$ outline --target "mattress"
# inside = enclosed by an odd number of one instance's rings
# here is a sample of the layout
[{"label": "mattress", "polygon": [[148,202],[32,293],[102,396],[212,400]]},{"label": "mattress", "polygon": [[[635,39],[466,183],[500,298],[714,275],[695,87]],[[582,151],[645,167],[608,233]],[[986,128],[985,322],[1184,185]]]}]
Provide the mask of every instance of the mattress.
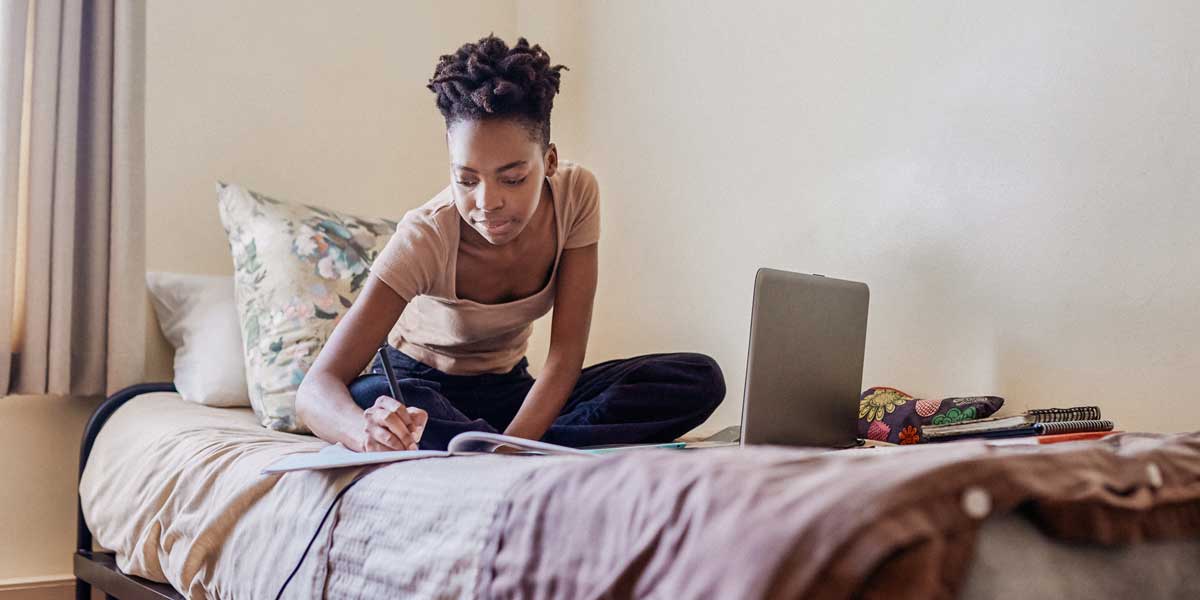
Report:
[{"label": "mattress", "polygon": [[987,521],[982,528],[960,597],[965,600],[1059,599],[1134,598],[1141,600],[1158,600],[1200,598],[1200,540],[1168,540],[1113,547],[1091,546],[1057,541],[1042,534],[1029,520],[1013,514]]},{"label": "mattress", "polygon": [[[170,584],[190,598],[273,598],[294,570],[285,598],[468,598],[476,595],[497,517],[518,486],[548,474],[569,472],[583,458],[483,456],[426,459],[365,468],[261,475],[261,469],[286,454],[318,450],[326,444],[312,437],[262,429],[250,409],[212,408],[189,403],[173,392],[138,395],[117,411],[99,433],[80,483],[81,506],[97,545],[115,553],[117,564],[126,573]],[[1091,547],[1051,540],[1015,512],[986,520],[960,596],[973,599],[1022,597],[1087,598],[1118,595],[1136,589],[1140,598],[1200,597],[1200,581],[1193,567],[1200,561],[1200,541],[1180,540],[1112,548]],[[323,517],[340,490],[360,476],[318,531]],[[726,560],[720,548],[713,548],[713,560]]]}]

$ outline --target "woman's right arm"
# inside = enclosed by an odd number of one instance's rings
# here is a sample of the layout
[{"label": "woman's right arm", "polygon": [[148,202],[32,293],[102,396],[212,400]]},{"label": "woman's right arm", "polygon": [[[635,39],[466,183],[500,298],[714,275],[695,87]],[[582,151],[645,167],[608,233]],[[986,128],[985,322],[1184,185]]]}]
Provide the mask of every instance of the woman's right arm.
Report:
[{"label": "woman's right arm", "polygon": [[[340,442],[349,449],[360,451],[367,449],[369,440],[367,416],[351,397],[348,384],[362,372],[405,309],[407,302],[375,275],[371,274],[367,279],[365,286],[348,311],[335,327],[297,391],[296,406],[298,417],[315,435],[329,442]],[[407,415],[386,415],[382,418],[405,429],[398,421],[410,421]],[[397,442],[395,449],[404,449]],[[388,437],[385,432],[376,436]]]}]

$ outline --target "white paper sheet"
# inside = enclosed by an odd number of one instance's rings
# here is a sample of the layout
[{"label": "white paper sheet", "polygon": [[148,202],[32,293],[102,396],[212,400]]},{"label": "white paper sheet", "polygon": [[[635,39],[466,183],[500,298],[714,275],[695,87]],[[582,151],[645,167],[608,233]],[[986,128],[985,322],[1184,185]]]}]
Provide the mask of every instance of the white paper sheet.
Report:
[{"label": "white paper sheet", "polygon": [[265,474],[269,474],[308,469],[325,469],[386,463],[399,461],[450,456],[451,452],[431,450],[364,452],[355,452],[338,443],[329,446],[317,452],[308,452],[289,455],[273,463],[261,471]]}]

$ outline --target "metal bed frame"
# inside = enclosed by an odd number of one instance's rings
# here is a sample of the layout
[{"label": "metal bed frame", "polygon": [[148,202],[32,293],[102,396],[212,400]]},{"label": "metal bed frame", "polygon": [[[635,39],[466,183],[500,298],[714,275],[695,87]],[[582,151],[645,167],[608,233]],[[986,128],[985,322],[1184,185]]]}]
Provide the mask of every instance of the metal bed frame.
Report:
[{"label": "metal bed frame", "polygon": [[[115,555],[110,552],[98,552],[93,550],[93,538],[82,511],[81,500],[77,497],[77,546],[74,556],[74,567],[76,600],[90,600],[93,587],[103,592],[108,600],[184,600],[183,596],[170,585],[151,581],[121,572],[115,562]],[[114,412],[131,399],[139,395],[154,392],[177,392],[173,383],[167,382],[137,384],[123,389],[109,396],[92,414],[85,428],[80,448],[79,477],[81,477],[99,431]]]}]

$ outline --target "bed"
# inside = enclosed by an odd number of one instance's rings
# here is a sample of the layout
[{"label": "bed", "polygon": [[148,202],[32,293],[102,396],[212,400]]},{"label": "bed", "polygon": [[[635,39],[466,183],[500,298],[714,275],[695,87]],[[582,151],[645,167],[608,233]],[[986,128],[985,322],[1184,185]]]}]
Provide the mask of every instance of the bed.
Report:
[{"label": "bed", "polygon": [[183,401],[170,384],[144,384],[115,394],[99,407],[87,427],[81,451],[77,598],[88,598],[93,586],[115,598],[275,598],[286,581],[285,598],[634,597],[956,597],[970,598],[1139,596],[1146,599],[1200,596],[1200,435],[1132,436],[1116,445],[1093,443],[1054,451],[956,444],[954,458],[942,450],[823,452],[801,449],[667,451],[601,458],[481,456],[433,459],[362,468],[262,476],[261,468],[287,453],[317,450],[325,444],[314,438],[263,429],[248,409],[206,407]]}]

